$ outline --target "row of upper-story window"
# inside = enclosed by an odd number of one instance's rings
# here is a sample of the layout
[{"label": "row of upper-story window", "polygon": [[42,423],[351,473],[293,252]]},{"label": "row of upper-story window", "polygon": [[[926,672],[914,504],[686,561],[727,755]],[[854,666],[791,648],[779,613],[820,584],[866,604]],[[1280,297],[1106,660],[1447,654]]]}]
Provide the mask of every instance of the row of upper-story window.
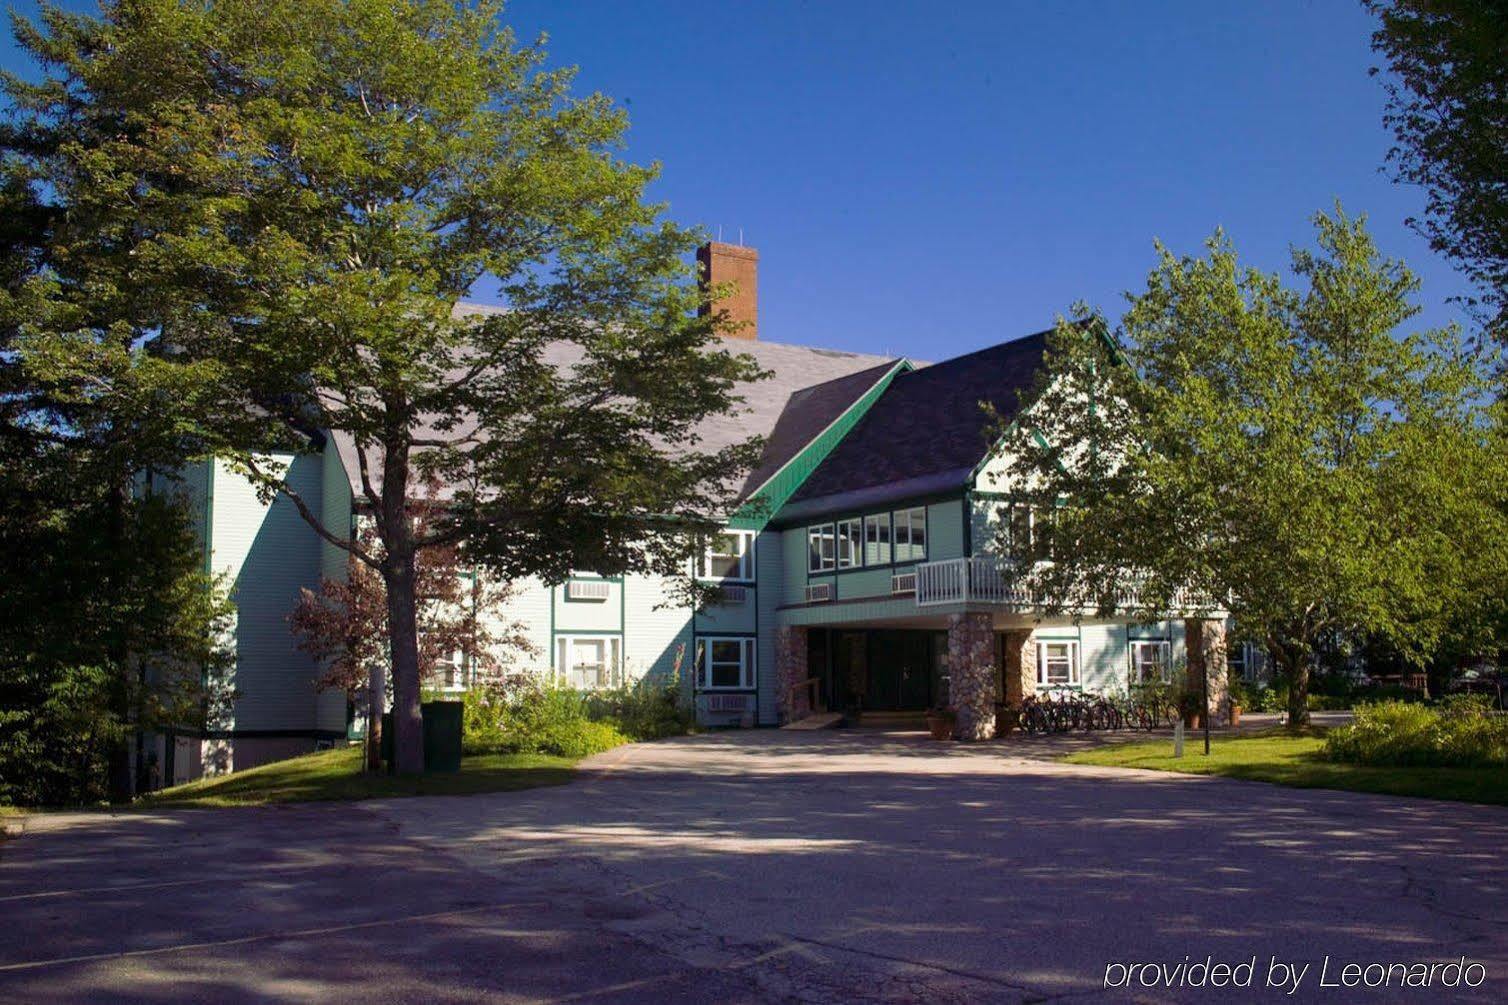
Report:
[{"label": "row of upper-story window", "polygon": [[922,561],[927,558],[927,511],[925,505],[903,509],[852,517],[807,527],[808,573],[821,573]]},{"label": "row of upper-story window", "polygon": [[[808,572],[817,573],[921,561],[927,557],[927,511],[924,505],[898,510],[853,517],[808,527]],[[696,574],[700,579],[750,583],[755,581],[755,532],[742,530],[727,530],[715,536],[696,560]]]}]

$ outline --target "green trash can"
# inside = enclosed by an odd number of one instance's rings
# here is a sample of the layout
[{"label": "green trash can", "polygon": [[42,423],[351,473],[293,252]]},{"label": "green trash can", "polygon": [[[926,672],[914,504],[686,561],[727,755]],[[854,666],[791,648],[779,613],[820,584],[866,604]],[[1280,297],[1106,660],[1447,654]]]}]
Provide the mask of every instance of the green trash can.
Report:
[{"label": "green trash can", "polygon": [[426,772],[460,772],[462,752],[462,739],[463,703],[459,701],[433,701],[422,704],[424,762]]},{"label": "green trash can", "polygon": [[[425,772],[458,772],[461,766],[462,748],[462,716],[464,705],[458,701],[432,701],[421,704],[424,768]],[[380,745],[380,753],[389,773],[395,771],[394,752],[393,713],[384,712]]]}]

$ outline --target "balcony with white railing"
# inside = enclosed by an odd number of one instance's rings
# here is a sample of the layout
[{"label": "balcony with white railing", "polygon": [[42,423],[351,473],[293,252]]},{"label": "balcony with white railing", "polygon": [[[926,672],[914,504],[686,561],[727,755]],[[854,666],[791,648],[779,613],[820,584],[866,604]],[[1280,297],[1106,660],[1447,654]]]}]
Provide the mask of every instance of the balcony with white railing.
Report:
[{"label": "balcony with white railing", "polygon": [[[915,568],[917,605],[923,607],[950,604],[974,604],[997,605],[1026,610],[1047,606],[1044,599],[1019,584],[1009,562],[990,556],[969,557],[920,563]],[[1181,612],[1215,607],[1208,603],[1200,604],[1190,589],[1178,589],[1172,599],[1172,609]],[[1140,607],[1142,599],[1137,587],[1120,588],[1114,599],[1114,608],[1124,611]]]}]

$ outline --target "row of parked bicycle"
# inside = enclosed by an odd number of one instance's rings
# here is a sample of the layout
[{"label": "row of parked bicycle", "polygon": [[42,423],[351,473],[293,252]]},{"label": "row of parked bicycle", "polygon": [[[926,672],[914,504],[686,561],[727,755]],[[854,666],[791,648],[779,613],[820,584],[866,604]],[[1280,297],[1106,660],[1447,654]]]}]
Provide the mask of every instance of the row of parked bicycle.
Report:
[{"label": "row of parked bicycle", "polygon": [[1026,697],[1023,701],[1019,720],[1021,728],[1029,734],[1088,730],[1153,729],[1172,726],[1179,717],[1178,706],[1160,696],[1120,697],[1068,692],[1048,693]]}]

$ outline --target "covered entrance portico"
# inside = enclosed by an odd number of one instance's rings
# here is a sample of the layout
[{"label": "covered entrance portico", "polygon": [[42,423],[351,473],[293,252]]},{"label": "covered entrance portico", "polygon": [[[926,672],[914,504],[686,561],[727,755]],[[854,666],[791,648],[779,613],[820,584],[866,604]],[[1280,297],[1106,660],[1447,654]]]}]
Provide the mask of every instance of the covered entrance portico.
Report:
[{"label": "covered entrance portico", "polygon": [[944,631],[924,629],[857,627],[834,628],[816,627],[807,630],[807,662],[809,674],[820,679],[820,691],[828,708],[838,711],[919,711],[947,701],[947,637]]}]

